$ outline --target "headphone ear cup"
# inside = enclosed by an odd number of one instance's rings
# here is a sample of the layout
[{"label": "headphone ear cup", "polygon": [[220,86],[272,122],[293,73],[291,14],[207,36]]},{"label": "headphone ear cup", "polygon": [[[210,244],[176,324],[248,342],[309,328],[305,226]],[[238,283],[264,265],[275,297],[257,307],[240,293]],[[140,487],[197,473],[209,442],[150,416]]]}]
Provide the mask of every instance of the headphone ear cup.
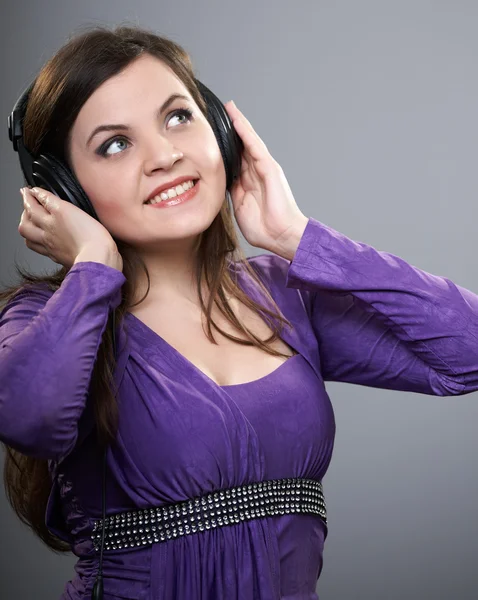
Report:
[{"label": "headphone ear cup", "polygon": [[215,135],[221,152],[225,167],[226,173],[226,188],[229,190],[236,178],[240,176],[241,168],[243,147],[243,143],[233,126],[232,122],[223,104],[217,96],[199,80],[195,80],[197,86],[201,94],[207,105],[208,119]]},{"label": "headphone ear cup", "polygon": [[70,170],[58,159],[54,155],[46,153],[41,155],[33,161],[32,171],[35,184],[51,192],[60,198],[71,203],[84,211],[94,218],[99,220],[97,215],[89,199],[81,186]]}]

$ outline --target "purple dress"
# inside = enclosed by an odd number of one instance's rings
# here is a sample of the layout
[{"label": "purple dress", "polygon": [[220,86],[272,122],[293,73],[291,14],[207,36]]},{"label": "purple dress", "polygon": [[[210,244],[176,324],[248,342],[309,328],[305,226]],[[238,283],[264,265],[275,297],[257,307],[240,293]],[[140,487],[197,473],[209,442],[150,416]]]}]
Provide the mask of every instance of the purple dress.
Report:
[{"label": "purple dress", "polygon": [[[237,385],[219,386],[130,312],[118,329],[119,360],[116,372],[120,418],[117,442],[108,452],[107,514],[177,502],[220,489],[272,478],[301,477],[322,480],[330,463],[335,431],[333,411],[323,381],[336,381],[443,396],[465,394],[478,389],[478,296],[448,280],[422,271],[397,257],[352,240],[311,217],[292,262],[271,253],[249,258],[294,329],[285,329],[282,338],[298,353],[261,379]],[[61,599],[77,600],[89,598],[99,564],[90,538],[93,521],[101,517],[101,455],[95,441],[91,401],[88,392],[91,372],[110,309],[118,305],[125,275],[101,263],[85,262],[74,265],[55,294],[40,286],[23,292],[0,313],[0,440],[29,455],[49,459],[53,482],[46,518],[50,530],[69,542],[77,558],[76,577],[67,583]],[[105,600],[239,600],[317,599],[315,588],[322,566],[322,552],[328,528],[319,516],[297,514],[255,519],[135,549],[107,551],[104,558]],[[233,264],[243,288],[262,301],[245,272]]]}]

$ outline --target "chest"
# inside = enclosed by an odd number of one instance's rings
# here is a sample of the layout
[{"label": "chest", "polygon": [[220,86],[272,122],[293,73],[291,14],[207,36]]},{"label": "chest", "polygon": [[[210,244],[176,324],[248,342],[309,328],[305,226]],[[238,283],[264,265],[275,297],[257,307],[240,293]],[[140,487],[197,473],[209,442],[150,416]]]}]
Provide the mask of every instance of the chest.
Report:
[{"label": "chest", "polygon": [[[285,354],[287,358],[272,355],[255,346],[241,344],[229,339],[212,327],[212,333],[217,343],[210,342],[206,334],[206,319],[199,309],[182,306],[169,311],[166,315],[151,308],[135,309],[132,313],[168,344],[218,385],[235,385],[257,380],[269,374],[297,352],[281,339],[277,339],[269,346],[275,350]],[[272,331],[259,315],[243,305],[233,304],[232,308],[239,321],[257,337],[264,342],[272,335]],[[231,324],[217,309],[212,312],[213,320],[217,326],[228,334],[242,340],[247,340],[245,333]]]}]

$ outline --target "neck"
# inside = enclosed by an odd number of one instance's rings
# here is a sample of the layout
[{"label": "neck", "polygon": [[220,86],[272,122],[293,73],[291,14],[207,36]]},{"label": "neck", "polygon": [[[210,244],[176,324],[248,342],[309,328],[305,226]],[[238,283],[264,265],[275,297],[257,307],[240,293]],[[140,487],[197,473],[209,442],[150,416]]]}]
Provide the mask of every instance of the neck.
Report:
[{"label": "neck", "polygon": [[[197,251],[200,239],[196,236],[191,239],[174,240],[167,243],[162,242],[160,247],[135,249],[135,254],[142,260],[149,274],[149,290],[147,299],[137,306],[142,306],[150,301],[164,303],[169,303],[181,298],[199,304],[196,279]],[[133,283],[134,295],[133,304],[142,299],[148,288],[148,280],[143,269],[140,268],[135,275],[135,279]]]}]

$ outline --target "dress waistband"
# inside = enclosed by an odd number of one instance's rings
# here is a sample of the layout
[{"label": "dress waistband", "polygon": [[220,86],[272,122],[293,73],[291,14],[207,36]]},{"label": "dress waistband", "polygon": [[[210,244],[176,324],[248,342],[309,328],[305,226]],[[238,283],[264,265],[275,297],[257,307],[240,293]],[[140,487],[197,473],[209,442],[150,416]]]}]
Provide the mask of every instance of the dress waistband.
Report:
[{"label": "dress waistband", "polygon": [[[301,478],[288,478],[256,482],[212,492],[202,496],[160,507],[142,509],[110,515],[105,520],[105,535],[104,550],[111,550],[138,547],[154,543],[167,541],[179,537],[258,518],[295,513],[316,514],[327,524],[326,507],[321,481]],[[100,550],[103,525],[103,519],[94,522],[93,533],[91,537],[96,552]]]}]

